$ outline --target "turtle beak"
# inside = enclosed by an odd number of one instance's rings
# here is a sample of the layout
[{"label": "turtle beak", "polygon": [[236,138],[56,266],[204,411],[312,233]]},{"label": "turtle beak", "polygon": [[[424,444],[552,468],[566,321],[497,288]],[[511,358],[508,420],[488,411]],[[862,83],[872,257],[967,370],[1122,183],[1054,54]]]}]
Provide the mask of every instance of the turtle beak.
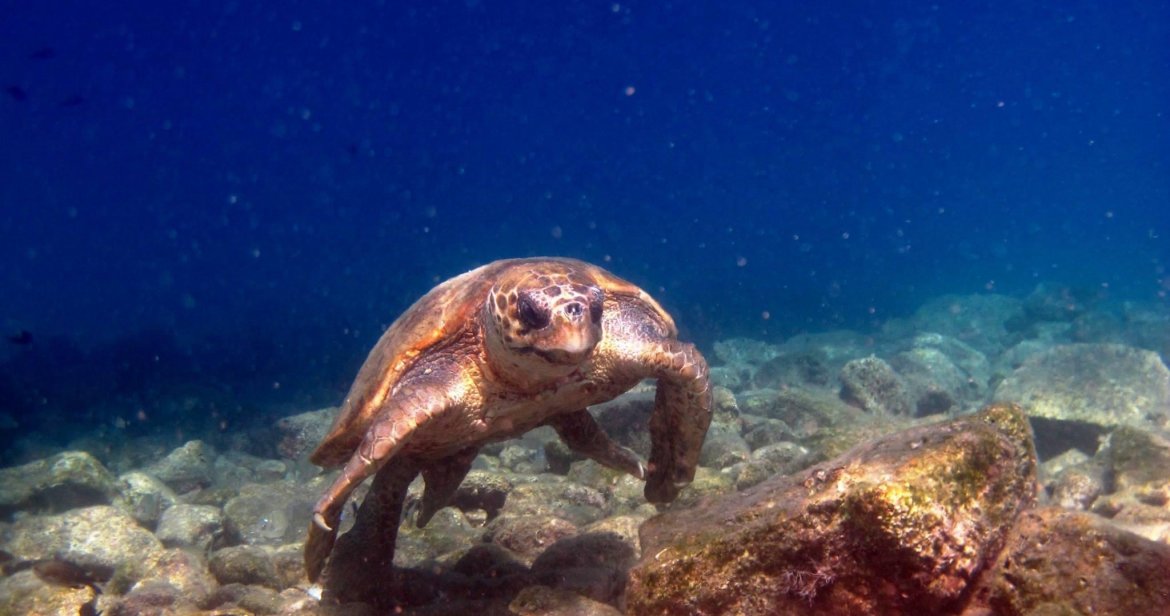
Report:
[{"label": "turtle beak", "polygon": [[581,355],[587,353],[592,350],[596,343],[596,338],[590,334],[589,328],[582,327],[580,328],[574,328],[566,333],[561,342],[558,346],[561,351],[571,355]]},{"label": "turtle beak", "polygon": [[556,316],[555,334],[541,355],[550,362],[561,364],[569,364],[578,363],[591,353],[601,337],[600,325],[591,320],[589,311],[583,303],[572,302],[561,308]]}]

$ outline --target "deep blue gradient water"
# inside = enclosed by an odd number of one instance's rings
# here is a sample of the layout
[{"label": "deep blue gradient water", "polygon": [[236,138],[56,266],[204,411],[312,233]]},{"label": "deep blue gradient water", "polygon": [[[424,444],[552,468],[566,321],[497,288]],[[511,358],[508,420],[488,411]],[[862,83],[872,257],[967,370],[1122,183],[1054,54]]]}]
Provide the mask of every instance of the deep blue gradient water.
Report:
[{"label": "deep blue gradient water", "polygon": [[170,387],[219,390],[228,416],[270,403],[335,403],[382,328],[435,282],[496,258],[557,253],[597,262],[655,293],[700,346],[737,334],[775,340],[803,331],[873,327],[943,293],[1027,293],[1040,280],[1059,280],[1117,299],[1165,302],[1170,258],[1170,4],[1162,2],[923,3],[905,2],[351,2],[49,2],[6,2],[0,20],[0,316],[6,332],[29,331],[34,343],[5,347],[0,402],[22,413],[101,413],[101,400],[145,399]]}]

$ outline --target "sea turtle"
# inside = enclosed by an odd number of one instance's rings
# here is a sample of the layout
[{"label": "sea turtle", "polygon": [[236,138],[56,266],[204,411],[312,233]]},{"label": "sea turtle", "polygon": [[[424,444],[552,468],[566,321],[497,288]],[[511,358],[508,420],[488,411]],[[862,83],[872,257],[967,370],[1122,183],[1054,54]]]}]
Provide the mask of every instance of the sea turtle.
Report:
[{"label": "sea turtle", "polygon": [[[333,548],[345,501],[363,480],[377,475],[352,531],[340,540],[356,535],[362,555],[353,559],[348,575],[372,575],[372,565],[389,566],[408,485],[421,472],[426,483],[416,519],[420,528],[453,496],[483,444],[515,437],[539,426],[550,425],[570,448],[603,464],[646,480],[644,494],[650,502],[669,503],[692,478],[712,413],[707,363],[694,345],[679,341],[673,319],[643,290],[595,265],[567,258],[528,258],[495,261],[439,284],[410,307],[381,337],[359,371],[330,431],[310,459],[325,468],[342,467],[341,473],[316,504],[304,552],[309,580],[318,580],[332,551],[326,582],[331,582],[341,554]],[[649,425],[652,446],[648,463],[610,440],[585,408],[617,397],[646,378],[657,378],[657,394]]]}]

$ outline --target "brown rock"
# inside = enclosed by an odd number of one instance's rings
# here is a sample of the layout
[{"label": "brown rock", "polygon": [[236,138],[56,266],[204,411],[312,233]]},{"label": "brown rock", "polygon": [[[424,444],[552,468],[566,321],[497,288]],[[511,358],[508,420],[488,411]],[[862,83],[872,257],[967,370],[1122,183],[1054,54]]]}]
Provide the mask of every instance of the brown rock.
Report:
[{"label": "brown rock", "polygon": [[86,586],[75,588],[47,583],[39,579],[32,570],[25,570],[0,579],[0,614],[79,614],[84,606],[92,607],[97,597],[93,588]]},{"label": "brown rock", "polygon": [[533,558],[557,541],[578,534],[577,526],[561,518],[550,515],[506,515],[499,518],[491,524],[488,533],[490,541],[507,549],[524,558]]},{"label": "brown rock", "polygon": [[221,584],[231,584],[260,585],[279,590],[280,578],[269,554],[262,547],[242,545],[224,548],[215,552],[211,556],[209,564],[210,571]]},{"label": "brown rock", "polygon": [[998,567],[987,575],[965,615],[992,613],[1007,616],[1031,614],[1081,614],[1170,615],[1170,546],[1147,540],[1117,528],[1099,516],[1052,507],[1031,510],[1020,518],[1017,530],[1003,554]]},{"label": "brown rock", "polygon": [[1003,403],[954,421],[915,428],[867,443],[834,460],[813,467],[793,477],[776,477],[745,492],[712,499],[691,510],[672,513],[650,520],[641,528],[643,560],[629,573],[628,614],[813,614],[940,613],[957,609],[967,597],[970,583],[995,561],[1019,512],[1032,503],[1037,465],[1029,427],[1021,408]]}]

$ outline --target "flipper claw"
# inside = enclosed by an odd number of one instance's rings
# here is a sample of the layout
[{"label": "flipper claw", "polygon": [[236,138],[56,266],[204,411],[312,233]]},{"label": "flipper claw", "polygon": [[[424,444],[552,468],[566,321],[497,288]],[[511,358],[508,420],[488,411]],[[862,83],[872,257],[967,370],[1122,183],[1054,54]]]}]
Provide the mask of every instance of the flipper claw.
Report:
[{"label": "flipper claw", "polygon": [[334,530],[327,523],[324,516],[319,512],[315,512],[313,516],[313,523],[319,528],[327,532],[331,532]]}]

